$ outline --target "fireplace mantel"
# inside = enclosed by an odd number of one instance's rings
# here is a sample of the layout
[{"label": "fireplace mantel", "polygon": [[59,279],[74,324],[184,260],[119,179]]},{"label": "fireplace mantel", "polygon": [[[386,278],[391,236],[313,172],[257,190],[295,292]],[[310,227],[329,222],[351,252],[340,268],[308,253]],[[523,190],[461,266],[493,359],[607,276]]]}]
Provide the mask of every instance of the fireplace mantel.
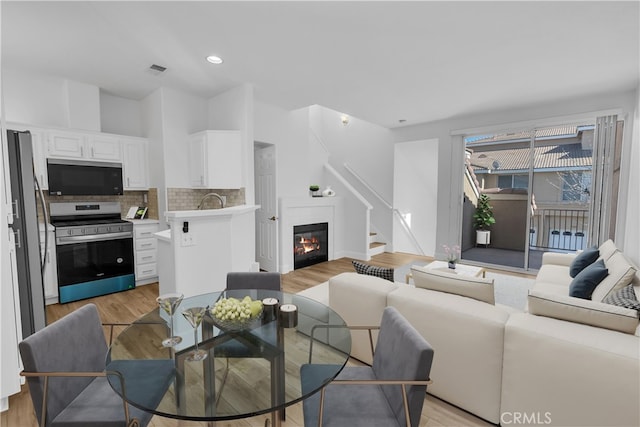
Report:
[{"label": "fireplace mantel", "polygon": [[328,251],[328,260],[337,259],[342,243],[341,233],[343,201],[341,197],[285,197],[279,199],[280,233],[279,241],[280,245],[280,273],[286,273],[294,269],[292,242],[293,226],[325,222],[329,223],[328,236],[329,240]]}]

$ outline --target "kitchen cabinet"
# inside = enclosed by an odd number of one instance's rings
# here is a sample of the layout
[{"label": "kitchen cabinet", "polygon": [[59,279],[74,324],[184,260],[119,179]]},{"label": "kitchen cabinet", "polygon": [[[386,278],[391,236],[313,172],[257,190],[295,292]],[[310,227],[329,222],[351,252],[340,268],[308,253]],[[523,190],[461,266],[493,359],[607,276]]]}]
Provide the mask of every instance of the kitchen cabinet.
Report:
[{"label": "kitchen cabinet", "polygon": [[[40,224],[40,236],[41,254],[46,253],[46,265],[43,277],[43,280],[45,301],[46,305],[58,303],[58,291],[57,268],[57,264],[55,240],[55,228],[49,224],[46,231],[44,225]],[[47,245],[45,248],[45,233],[48,233],[48,240]]]},{"label": "kitchen cabinet", "polygon": [[148,143],[146,139],[138,138],[121,138],[123,158],[123,178],[125,190],[145,190],[149,188],[148,169]]},{"label": "kitchen cabinet", "polygon": [[133,220],[134,228],[134,245],[135,267],[135,273],[136,285],[146,284],[158,281],[157,262],[157,240],[154,235],[159,229],[159,222],[156,220]]},{"label": "kitchen cabinet", "polygon": [[190,161],[190,183],[192,187],[199,188],[232,189],[242,187],[242,152],[240,131],[217,131],[209,130],[190,135],[189,139]]},{"label": "kitchen cabinet", "polygon": [[48,131],[48,145],[47,156],[54,158],[64,158],[79,159],[120,162],[122,157],[119,139],[115,136],[104,134],[91,134],[80,132],[53,130]]}]

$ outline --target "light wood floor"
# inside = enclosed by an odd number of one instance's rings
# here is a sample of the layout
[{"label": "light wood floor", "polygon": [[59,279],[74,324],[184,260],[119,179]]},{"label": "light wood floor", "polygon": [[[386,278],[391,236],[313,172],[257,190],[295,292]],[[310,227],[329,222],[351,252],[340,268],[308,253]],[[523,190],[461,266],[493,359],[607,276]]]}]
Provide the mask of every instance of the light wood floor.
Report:
[{"label": "light wood floor", "polygon": [[[158,295],[158,284],[150,284],[130,291],[64,304],[47,305],[47,321],[51,323],[87,303],[93,303],[97,305],[102,321],[106,323],[125,323],[133,321],[154,308],[156,304],[155,299]],[[348,271],[354,271],[350,259],[344,258],[293,271],[282,276],[283,291],[295,293],[328,280],[332,276]],[[422,413],[420,427],[463,426],[480,426],[485,427],[493,425],[427,394]],[[37,423],[26,384],[19,393],[9,398],[9,410],[2,413],[0,420],[0,425],[10,427],[37,427]],[[370,264],[386,267],[399,267],[410,263],[423,264],[430,262],[431,258],[401,253],[383,253],[372,258]],[[181,421],[155,416],[149,425],[153,427],[205,426],[205,423]],[[282,424],[287,427],[298,427],[303,425],[302,404],[297,404],[287,408],[287,421]],[[229,422],[219,422],[215,427],[235,427],[264,426],[264,416]]]}]

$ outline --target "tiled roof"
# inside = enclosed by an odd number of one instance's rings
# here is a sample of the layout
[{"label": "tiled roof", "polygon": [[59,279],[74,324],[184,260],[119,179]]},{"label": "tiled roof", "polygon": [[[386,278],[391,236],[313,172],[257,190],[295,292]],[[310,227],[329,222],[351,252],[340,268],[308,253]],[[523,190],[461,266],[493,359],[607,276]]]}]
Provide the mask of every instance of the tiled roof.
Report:
[{"label": "tiled roof", "polygon": [[[523,132],[518,132],[490,135],[480,135],[468,137],[467,136],[466,141],[469,145],[493,142],[501,142],[510,141],[527,140],[531,138],[530,131],[521,131]],[[576,137],[583,126],[573,125],[566,125],[555,127],[535,130],[535,136],[537,139],[552,138],[567,138]]]},{"label": "tiled roof", "polygon": [[[552,145],[535,147],[534,152],[534,169],[562,168],[579,167],[590,167],[592,164],[592,150],[588,150],[582,149],[580,144],[565,144],[563,145]],[[515,148],[513,149],[497,150],[476,152],[472,153],[470,161],[475,171],[478,172],[478,169],[490,169],[497,172],[501,170],[527,170],[530,162],[530,153],[529,148]]]}]

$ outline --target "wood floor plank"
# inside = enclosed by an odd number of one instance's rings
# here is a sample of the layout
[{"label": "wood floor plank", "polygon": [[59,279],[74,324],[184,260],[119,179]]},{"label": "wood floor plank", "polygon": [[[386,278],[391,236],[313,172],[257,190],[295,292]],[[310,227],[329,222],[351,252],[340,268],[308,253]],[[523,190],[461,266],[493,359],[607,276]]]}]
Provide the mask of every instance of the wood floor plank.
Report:
[{"label": "wood floor plank", "polygon": [[[156,307],[156,299],[158,295],[158,284],[154,283],[128,291],[65,304],[56,304],[47,306],[47,322],[51,323],[67,314],[88,303],[95,303],[104,323],[129,323]],[[350,258],[342,258],[289,272],[281,277],[283,290],[293,294],[326,281],[331,277],[344,272],[354,271]],[[487,427],[491,424],[434,397],[427,394],[420,424],[421,427],[460,426],[470,426]],[[9,410],[2,413],[0,419],[0,425],[9,427],[37,427],[32,404],[26,384],[19,393],[9,398]],[[432,258],[410,254],[386,252],[372,257],[370,264],[383,267],[396,268],[410,263],[423,264],[430,262]],[[207,427],[206,423],[182,421],[154,416],[150,424],[151,427],[194,427],[198,426]],[[234,421],[218,422],[215,427],[259,427],[264,426],[265,415]],[[303,427],[302,403],[287,408],[287,421],[283,423],[284,427]]]}]

